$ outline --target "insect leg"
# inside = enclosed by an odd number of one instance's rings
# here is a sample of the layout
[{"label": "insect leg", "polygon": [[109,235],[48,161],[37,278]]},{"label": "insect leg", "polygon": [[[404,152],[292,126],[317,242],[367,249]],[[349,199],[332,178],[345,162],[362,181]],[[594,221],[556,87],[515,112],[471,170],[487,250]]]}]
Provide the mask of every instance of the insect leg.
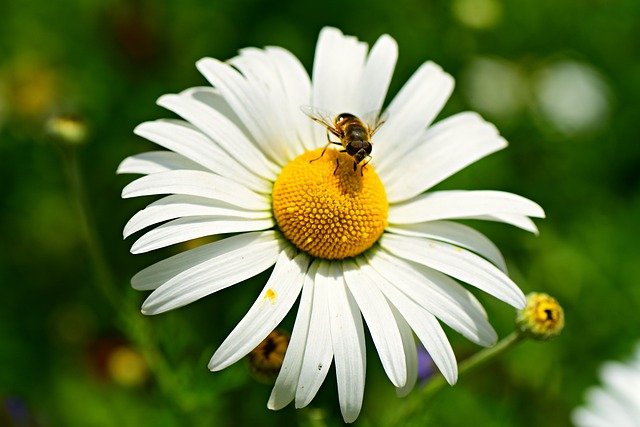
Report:
[{"label": "insect leg", "polygon": [[329,141],[325,146],[322,151],[320,156],[309,161],[309,163],[310,163],[319,159],[322,158],[325,152],[328,147],[332,142],[333,141]]},{"label": "insect leg", "polygon": [[331,144],[342,145],[341,143],[333,141],[332,140],[331,142],[329,129],[327,129],[327,143],[323,149],[320,156],[316,158],[309,161],[309,163],[310,163],[319,159],[322,158],[326,150],[329,146]]},{"label": "insect leg", "polygon": [[339,167],[339,160],[340,159],[336,158],[336,166],[333,173],[335,175]]},{"label": "insect leg", "polygon": [[363,176],[363,171],[364,169],[367,165],[372,159],[372,157],[371,156],[367,156],[367,160],[365,161],[361,167],[361,176]]}]

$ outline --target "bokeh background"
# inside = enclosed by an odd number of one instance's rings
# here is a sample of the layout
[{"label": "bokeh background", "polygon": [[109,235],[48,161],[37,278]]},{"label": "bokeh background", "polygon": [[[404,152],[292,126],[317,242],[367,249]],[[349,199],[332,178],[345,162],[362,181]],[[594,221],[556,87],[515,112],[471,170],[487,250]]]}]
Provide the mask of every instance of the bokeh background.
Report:
[{"label": "bokeh background", "polygon": [[[144,295],[131,289],[128,280],[136,271],[185,247],[132,256],[121,232],[128,218],[150,200],[120,200],[120,189],[133,178],[114,174],[122,158],[154,147],[131,133],[137,123],[171,115],[153,103],[159,95],[206,83],[193,64],[204,55],[227,59],[244,46],[280,45],[294,52],[310,70],[317,33],[328,24],[371,43],[386,32],[399,42],[400,55],[390,94],[395,93],[422,61],[433,59],[457,79],[456,90],[441,117],[471,108],[495,123],[511,145],[442,183],[438,188],[495,189],[515,192],[539,202],[548,212],[537,237],[505,225],[475,223],[504,251],[512,275],[525,291],[546,291],[559,299],[567,314],[564,335],[548,343],[526,342],[424,403],[415,425],[569,426],[570,410],[582,402],[585,388],[598,383],[597,370],[602,360],[627,358],[640,336],[640,128],[640,3],[636,0],[523,0],[385,1],[261,2],[257,0],[110,1],[74,0],[1,0],[0,5],[0,343],[0,425],[39,426],[340,425],[334,376],[331,372],[310,410],[271,412],[265,407],[271,387],[256,381],[242,362],[216,374],[206,370],[208,358],[253,302],[266,274],[176,311],[146,319],[138,310]],[[375,425],[400,406],[370,343],[364,409],[356,424]],[[63,144],[47,136],[46,121],[59,114],[71,114],[86,121],[89,134],[84,145]],[[514,310],[479,293],[500,336],[513,330]],[[460,361],[479,348],[447,330]],[[88,215],[81,214],[80,203],[88,206]]]}]

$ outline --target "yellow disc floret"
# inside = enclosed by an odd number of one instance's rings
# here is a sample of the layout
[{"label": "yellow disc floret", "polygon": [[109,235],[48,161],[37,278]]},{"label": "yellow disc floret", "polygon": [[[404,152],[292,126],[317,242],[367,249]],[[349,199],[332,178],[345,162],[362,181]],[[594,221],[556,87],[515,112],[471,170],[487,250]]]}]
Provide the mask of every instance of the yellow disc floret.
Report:
[{"label": "yellow disc floret", "polygon": [[[371,165],[353,170],[353,157],[329,148],[321,158],[321,149],[306,152],[292,161],[283,168],[274,185],[273,192],[273,210],[278,225],[285,236],[297,247],[315,257],[326,259],[341,259],[356,256],[372,246],[382,234],[387,224],[388,203],[382,183]],[[340,166],[336,170],[337,160]]]}]

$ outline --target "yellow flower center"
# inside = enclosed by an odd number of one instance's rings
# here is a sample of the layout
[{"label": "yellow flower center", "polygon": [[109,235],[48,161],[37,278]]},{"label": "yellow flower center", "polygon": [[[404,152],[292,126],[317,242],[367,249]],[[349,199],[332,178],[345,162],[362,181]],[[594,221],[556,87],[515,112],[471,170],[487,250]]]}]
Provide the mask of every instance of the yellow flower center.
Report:
[{"label": "yellow flower center", "polygon": [[[283,168],[273,187],[273,210],[278,225],[285,237],[301,250],[319,258],[328,259],[340,259],[356,256],[372,246],[382,234],[387,224],[388,203],[382,183],[371,165],[366,166],[362,172],[359,165],[357,171],[353,171],[353,158],[345,153],[341,153],[329,148],[321,158],[321,148],[303,153]],[[336,160],[340,162],[336,170]]]}]

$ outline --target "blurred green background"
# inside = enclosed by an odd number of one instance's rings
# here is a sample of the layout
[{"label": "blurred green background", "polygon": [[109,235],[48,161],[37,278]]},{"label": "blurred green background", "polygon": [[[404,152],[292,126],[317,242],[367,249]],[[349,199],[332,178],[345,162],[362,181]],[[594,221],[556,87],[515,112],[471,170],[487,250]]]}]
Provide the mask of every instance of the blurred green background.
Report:
[{"label": "blurred green background", "polygon": [[[216,374],[205,368],[210,355],[248,309],[265,280],[266,274],[176,311],[146,319],[138,310],[144,295],[129,288],[128,280],[136,271],[185,247],[132,256],[121,236],[122,226],[150,199],[120,200],[120,189],[133,178],[114,175],[118,163],[127,156],[154,148],[131,132],[137,123],[171,115],[153,103],[158,96],[205,83],[193,64],[204,55],[226,59],[245,46],[280,45],[292,51],[310,69],[318,31],[330,24],[371,43],[386,32],[399,42],[400,55],[390,94],[394,94],[423,60],[434,60],[457,79],[457,87],[441,118],[468,109],[476,110],[496,124],[511,146],[456,175],[438,187],[513,191],[539,202],[548,212],[537,237],[505,225],[474,223],[503,250],[513,277],[525,291],[546,291],[559,299],[567,313],[564,335],[548,343],[527,342],[427,401],[414,425],[568,426],[570,410],[581,403],[585,388],[598,382],[597,369],[602,360],[627,358],[640,335],[640,131],[640,3],[636,0],[501,0],[318,2],[312,7],[302,2],[187,0],[182,1],[2,0],[0,4],[0,242],[0,425],[60,426],[303,425],[341,424],[333,373],[308,411],[266,409],[270,386],[256,382],[243,362]],[[356,425],[379,425],[382,416],[401,407],[370,343],[364,407]],[[45,121],[55,114],[74,114],[88,122],[88,143],[76,148],[63,147],[45,136]],[[500,336],[513,330],[513,309],[479,294]],[[447,330],[459,361],[479,348]],[[77,191],[85,191],[93,238],[86,234],[77,203]],[[103,262],[94,263],[86,245],[103,251]]]}]

